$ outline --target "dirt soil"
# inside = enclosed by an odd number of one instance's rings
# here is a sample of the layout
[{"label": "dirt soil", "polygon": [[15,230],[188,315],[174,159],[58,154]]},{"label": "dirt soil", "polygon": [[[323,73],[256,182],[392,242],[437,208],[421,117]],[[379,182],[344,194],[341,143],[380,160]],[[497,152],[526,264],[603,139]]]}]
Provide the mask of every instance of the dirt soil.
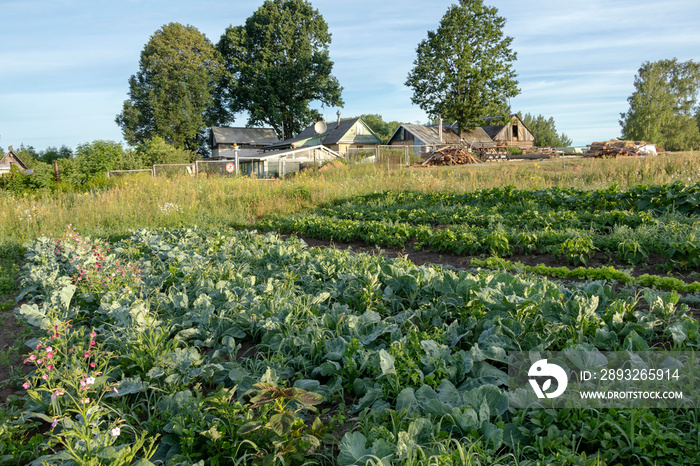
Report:
[{"label": "dirt soil", "polygon": [[[14,317],[12,309],[0,313],[0,320],[4,323],[0,329],[0,352],[3,356],[2,364],[0,362],[0,404],[4,403],[9,395],[13,394],[17,391],[17,387],[8,386],[5,382],[10,380],[11,376],[19,369],[26,374],[30,370],[22,365],[22,355],[15,352],[12,349],[18,338],[23,333],[25,326]],[[7,356],[7,361],[4,357]]]}]

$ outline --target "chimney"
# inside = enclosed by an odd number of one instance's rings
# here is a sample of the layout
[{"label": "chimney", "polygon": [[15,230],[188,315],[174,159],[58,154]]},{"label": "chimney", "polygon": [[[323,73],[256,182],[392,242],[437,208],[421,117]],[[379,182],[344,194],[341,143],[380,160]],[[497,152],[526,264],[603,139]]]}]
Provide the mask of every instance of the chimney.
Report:
[{"label": "chimney", "polygon": [[337,124],[336,128],[340,126],[340,119],[341,113],[339,109],[336,114],[337,114]]},{"label": "chimney", "polygon": [[13,147],[11,144],[8,148],[8,152],[13,152]]},{"label": "chimney", "polygon": [[443,121],[441,115],[439,115],[438,124],[438,130],[439,140],[441,144],[443,141]]}]

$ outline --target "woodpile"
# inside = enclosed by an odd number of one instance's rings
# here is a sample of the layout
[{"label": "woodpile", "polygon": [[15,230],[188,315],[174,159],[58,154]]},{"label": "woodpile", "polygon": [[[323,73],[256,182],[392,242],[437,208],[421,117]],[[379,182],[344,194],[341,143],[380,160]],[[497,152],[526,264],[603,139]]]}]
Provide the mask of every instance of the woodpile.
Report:
[{"label": "woodpile", "polygon": [[636,157],[656,154],[656,149],[653,144],[643,141],[636,141],[616,140],[614,139],[606,142],[595,142],[590,145],[583,157],[606,157],[629,156]]},{"label": "woodpile", "polygon": [[429,153],[428,158],[421,164],[424,165],[437,166],[450,165],[473,164],[481,163],[478,159],[477,159],[464,148],[451,146],[447,146]]}]

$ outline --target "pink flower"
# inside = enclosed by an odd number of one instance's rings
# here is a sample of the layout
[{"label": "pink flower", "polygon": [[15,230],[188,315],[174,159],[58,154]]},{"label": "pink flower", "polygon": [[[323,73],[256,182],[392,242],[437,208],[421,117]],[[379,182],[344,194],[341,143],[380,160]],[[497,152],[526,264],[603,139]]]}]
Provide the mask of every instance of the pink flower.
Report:
[{"label": "pink flower", "polygon": [[32,386],[28,383],[30,382],[25,382],[22,386],[25,390],[30,388]]},{"label": "pink flower", "polygon": [[116,387],[113,387],[112,391],[117,394],[119,393]]},{"label": "pink flower", "polygon": [[94,340],[91,340],[90,342],[90,346],[94,346],[96,344]]},{"label": "pink flower", "polygon": [[91,368],[95,368],[96,366],[95,362],[91,362],[90,365]]},{"label": "pink flower", "polygon": [[61,389],[57,389],[52,395],[52,399],[54,399],[58,397],[58,396],[62,396],[65,392]]},{"label": "pink flower", "polygon": [[37,362],[37,364],[41,364],[43,363],[43,359],[38,359]]},{"label": "pink flower", "polygon": [[94,332],[90,333],[90,337],[93,338],[96,336],[96,333],[93,331]]},{"label": "pink flower", "polygon": [[50,364],[48,367],[48,370],[52,370],[54,369],[54,365]]},{"label": "pink flower", "polygon": [[86,398],[88,397],[84,398],[83,397],[82,402],[84,404],[88,404],[90,402],[90,398]]},{"label": "pink flower", "polygon": [[48,378],[48,374],[43,374],[41,378],[44,380],[47,380]]},{"label": "pink flower", "polygon": [[90,356],[89,352],[85,352],[84,357],[85,358],[89,358]]},{"label": "pink flower", "polygon": [[36,360],[36,356],[34,355],[30,355],[29,358],[30,361],[34,361]]},{"label": "pink flower", "polygon": [[50,352],[46,354],[46,358],[49,359],[53,357],[53,353]]},{"label": "pink flower", "polygon": [[120,428],[118,427],[114,427],[110,432],[113,438],[114,437],[118,437],[120,434]]},{"label": "pink flower", "polygon": [[52,353],[53,352],[53,348],[50,346],[46,348],[46,352],[48,353]]},{"label": "pink flower", "polygon": [[40,344],[39,342],[36,346],[36,349],[40,349],[42,346],[41,342]]},{"label": "pink flower", "polygon": [[58,420],[55,418],[54,418],[52,423],[51,426],[52,429],[56,427],[58,423]]}]

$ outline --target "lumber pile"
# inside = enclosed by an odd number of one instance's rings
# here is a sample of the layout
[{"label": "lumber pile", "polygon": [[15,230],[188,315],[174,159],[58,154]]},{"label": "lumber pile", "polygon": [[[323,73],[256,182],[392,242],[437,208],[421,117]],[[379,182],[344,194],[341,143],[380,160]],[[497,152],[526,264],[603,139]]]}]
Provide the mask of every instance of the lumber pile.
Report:
[{"label": "lumber pile", "polygon": [[477,159],[464,148],[451,146],[447,146],[436,150],[428,154],[428,158],[421,164],[424,165],[436,166],[449,165],[472,164],[480,163],[481,162]]},{"label": "lumber pile", "polygon": [[636,157],[650,155],[656,155],[656,148],[653,144],[643,141],[636,141],[616,140],[615,139],[605,142],[595,142],[588,146],[588,150],[583,157],[606,157],[629,156]]}]

